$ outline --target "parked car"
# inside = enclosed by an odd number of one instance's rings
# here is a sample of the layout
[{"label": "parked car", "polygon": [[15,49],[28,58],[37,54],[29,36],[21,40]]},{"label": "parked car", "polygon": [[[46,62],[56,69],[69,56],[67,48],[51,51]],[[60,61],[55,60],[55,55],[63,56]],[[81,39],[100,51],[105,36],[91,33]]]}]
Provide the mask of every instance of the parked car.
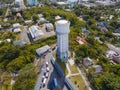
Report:
[{"label": "parked car", "polygon": [[45,77],[48,78],[49,74],[50,73],[46,73]]},{"label": "parked car", "polygon": [[49,68],[48,66],[46,69],[48,73],[50,69]]},{"label": "parked car", "polygon": [[45,77],[43,74],[42,79],[42,83],[44,81]]},{"label": "parked car", "polygon": [[46,67],[48,67],[48,62],[46,60]]},{"label": "parked car", "polygon": [[47,80],[48,79],[44,78],[43,83],[43,87],[45,87],[45,85]]}]

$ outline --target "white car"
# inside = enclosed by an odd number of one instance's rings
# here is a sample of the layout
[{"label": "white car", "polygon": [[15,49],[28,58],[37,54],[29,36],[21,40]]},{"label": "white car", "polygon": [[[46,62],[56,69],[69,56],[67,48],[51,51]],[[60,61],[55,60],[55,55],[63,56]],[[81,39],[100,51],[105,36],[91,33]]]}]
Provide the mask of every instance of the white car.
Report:
[{"label": "white car", "polygon": [[50,73],[46,73],[45,77],[48,78],[49,74]]},{"label": "white car", "polygon": [[48,66],[46,69],[48,73],[50,69],[49,68]]},{"label": "white car", "polygon": [[48,66],[48,62],[46,60],[46,66]]},{"label": "white car", "polygon": [[45,87],[45,84],[47,80],[48,79],[44,78],[43,83],[43,87]]}]

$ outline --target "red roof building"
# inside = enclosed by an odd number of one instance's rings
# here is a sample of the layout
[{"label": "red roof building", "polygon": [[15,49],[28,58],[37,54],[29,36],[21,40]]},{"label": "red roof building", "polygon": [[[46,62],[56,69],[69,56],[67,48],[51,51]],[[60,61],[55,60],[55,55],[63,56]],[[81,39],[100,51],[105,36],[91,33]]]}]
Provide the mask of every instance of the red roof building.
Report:
[{"label": "red roof building", "polygon": [[80,44],[88,44],[88,42],[81,37],[79,36],[78,35],[76,41]]}]

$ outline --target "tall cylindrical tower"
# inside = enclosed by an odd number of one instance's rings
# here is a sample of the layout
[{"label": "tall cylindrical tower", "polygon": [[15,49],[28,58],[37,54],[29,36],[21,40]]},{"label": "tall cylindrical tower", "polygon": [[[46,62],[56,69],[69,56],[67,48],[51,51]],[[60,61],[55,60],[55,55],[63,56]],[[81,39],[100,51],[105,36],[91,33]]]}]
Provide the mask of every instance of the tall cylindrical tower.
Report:
[{"label": "tall cylindrical tower", "polygon": [[56,24],[56,28],[57,40],[57,55],[61,60],[62,61],[67,62],[69,56],[68,53],[68,46],[69,48],[68,43],[68,35],[70,31],[69,29],[70,25],[70,22],[65,20],[60,20],[55,23]]}]

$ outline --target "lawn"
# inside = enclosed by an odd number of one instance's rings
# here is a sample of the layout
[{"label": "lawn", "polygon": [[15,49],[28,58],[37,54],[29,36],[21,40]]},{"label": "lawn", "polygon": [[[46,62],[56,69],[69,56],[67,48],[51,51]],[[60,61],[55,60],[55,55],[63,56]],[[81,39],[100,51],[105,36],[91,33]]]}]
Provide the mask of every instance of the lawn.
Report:
[{"label": "lawn", "polygon": [[116,42],[114,45],[117,47],[120,47],[120,42]]},{"label": "lawn", "polygon": [[71,69],[71,74],[78,73],[78,71],[75,65],[70,65],[70,63],[68,63],[69,65],[70,71]]},{"label": "lawn", "polygon": [[74,85],[79,89],[77,90],[88,90],[88,89],[85,84],[81,76],[79,75],[70,77],[69,78]]},{"label": "lawn", "polygon": [[19,33],[17,33],[16,36],[16,40],[21,40],[21,37]]},{"label": "lawn", "polygon": [[12,90],[12,88],[10,84],[11,77],[9,73],[10,72],[4,72],[0,73],[0,75],[1,81],[5,81],[1,84],[0,85],[0,90]]},{"label": "lawn", "polygon": [[65,77],[68,73],[65,63],[60,61],[61,60],[56,59],[58,60],[56,60],[59,65],[63,71],[63,72],[65,75]]}]

